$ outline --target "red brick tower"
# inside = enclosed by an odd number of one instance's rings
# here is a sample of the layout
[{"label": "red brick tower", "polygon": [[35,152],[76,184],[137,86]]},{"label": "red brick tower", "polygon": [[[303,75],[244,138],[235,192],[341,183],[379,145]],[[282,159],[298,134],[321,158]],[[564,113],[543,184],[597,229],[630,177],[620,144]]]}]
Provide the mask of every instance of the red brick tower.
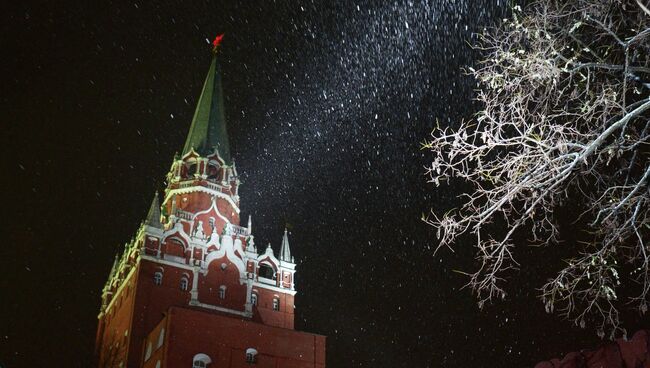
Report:
[{"label": "red brick tower", "polygon": [[240,183],[235,165],[230,156],[226,127],[218,50],[220,37],[214,41],[212,60],[182,154],[176,157],[167,176],[167,187],[161,204],[157,194],[146,217],[132,241],[128,242],[122,255],[116,258],[103,292],[96,342],[96,351],[99,367],[286,367],[325,367],[325,337],[294,330],[295,263],[291,254],[286,229],[282,239],[280,255],[276,257],[270,244],[260,256],[253,240],[250,216],[247,227],[241,227],[238,188]]}]

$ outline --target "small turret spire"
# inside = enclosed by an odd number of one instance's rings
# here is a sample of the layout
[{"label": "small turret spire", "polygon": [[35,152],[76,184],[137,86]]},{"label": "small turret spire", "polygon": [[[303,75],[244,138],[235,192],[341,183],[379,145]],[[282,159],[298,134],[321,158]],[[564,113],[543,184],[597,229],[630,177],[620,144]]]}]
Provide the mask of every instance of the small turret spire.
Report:
[{"label": "small turret spire", "polygon": [[146,225],[157,228],[162,228],[162,225],[160,221],[161,216],[160,209],[160,205],[158,197],[158,193],[156,192],[153,199],[145,221]]},{"label": "small turret spire", "polygon": [[285,228],[280,253],[280,260],[282,261],[289,262],[293,262],[292,256],[291,255],[288,237],[288,231],[286,227]]},{"label": "small turret spire", "polygon": [[265,251],[265,254],[268,255],[273,255],[274,257],[274,252],[272,248],[271,243],[269,242]]},{"label": "small turret spire", "polygon": [[248,223],[247,228],[248,234],[252,234],[252,218],[250,214],[248,218]]}]

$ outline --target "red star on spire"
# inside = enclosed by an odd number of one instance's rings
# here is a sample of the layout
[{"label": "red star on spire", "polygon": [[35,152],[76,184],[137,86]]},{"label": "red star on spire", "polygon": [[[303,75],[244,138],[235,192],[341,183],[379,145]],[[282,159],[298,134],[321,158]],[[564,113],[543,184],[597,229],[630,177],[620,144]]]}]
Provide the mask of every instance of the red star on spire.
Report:
[{"label": "red star on spire", "polygon": [[221,34],[216,36],[212,43],[213,45],[213,49],[216,49],[220,44],[223,38],[224,34]]}]

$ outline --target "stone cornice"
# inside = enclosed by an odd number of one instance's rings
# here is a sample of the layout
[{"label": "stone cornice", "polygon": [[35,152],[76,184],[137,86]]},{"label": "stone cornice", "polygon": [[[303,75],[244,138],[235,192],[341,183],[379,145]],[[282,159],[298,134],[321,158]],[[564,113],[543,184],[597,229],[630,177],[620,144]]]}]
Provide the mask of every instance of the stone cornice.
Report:
[{"label": "stone cornice", "polygon": [[287,294],[294,296],[298,293],[296,292],[298,291],[289,289],[277,287],[277,286],[267,284],[259,282],[260,281],[253,281],[253,287],[256,287],[274,291],[277,292]]}]

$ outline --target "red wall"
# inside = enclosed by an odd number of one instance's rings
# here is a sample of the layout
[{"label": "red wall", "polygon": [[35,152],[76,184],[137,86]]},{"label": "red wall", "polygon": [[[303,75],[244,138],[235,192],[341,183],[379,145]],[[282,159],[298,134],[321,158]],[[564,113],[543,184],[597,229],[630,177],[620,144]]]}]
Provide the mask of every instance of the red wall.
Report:
[{"label": "red wall", "polygon": [[[127,285],[115,297],[115,301],[105,315],[99,322],[98,340],[100,363],[112,362],[116,364],[125,359],[128,352],[128,366],[139,366],[144,346],[142,342],[146,335],[160,322],[170,306],[189,306],[194,272],[183,268],[160,264],[142,259],[129,280],[123,281]],[[245,284],[240,284],[240,275],[237,267],[225,257],[211,261],[206,275],[199,274],[198,289],[200,302],[216,305],[235,310],[244,311],[247,289]],[[293,329],[293,317],[294,300],[293,296],[255,287],[258,297],[258,304],[253,311],[255,321],[269,325]],[[163,276],[161,285],[154,285],[154,273],[162,270]],[[188,277],[188,290],[184,291],[180,289],[181,277]],[[225,300],[219,298],[219,285],[227,285]],[[280,311],[274,311],[271,307],[276,296],[280,301]],[[222,263],[226,265],[225,269],[221,268]]]},{"label": "red wall", "polygon": [[[191,297],[190,293],[193,275],[191,271],[171,266],[162,265],[145,260],[141,260],[139,270],[133,315],[131,345],[129,349],[135,353],[129,354],[129,367],[139,367],[143,349],[143,339],[163,318],[165,313],[170,306],[177,306],[188,305]],[[155,285],[153,281],[154,275],[161,267],[164,268],[162,285]],[[189,286],[187,291],[181,291],[180,286],[180,280],[185,275],[189,276]]]},{"label": "red wall", "polygon": [[621,339],[601,345],[598,349],[590,351],[573,352],[566,355],[562,360],[558,359],[538,363],[534,368],[642,368],[646,368],[650,367],[650,330],[640,330],[629,340]]},{"label": "red wall", "polygon": [[132,339],[130,327],[134,301],[134,287],[137,276],[137,269],[131,276],[131,277],[123,282],[125,286],[120,289],[118,289],[109,308],[99,321],[98,333],[96,345],[99,363],[99,367],[109,367],[118,366],[120,362],[125,362],[129,350],[129,346]]},{"label": "red wall", "polygon": [[[190,300],[194,275],[192,271],[184,268],[161,264],[142,259],[130,278],[122,282],[126,285],[115,296],[114,302],[99,322],[97,343],[100,367],[117,365],[128,358],[128,367],[138,367],[145,348],[143,342],[147,334],[159,324],[171,306],[188,307]],[[240,284],[239,269],[225,257],[211,261],[206,275],[199,274],[198,287],[198,298],[200,302],[240,311],[244,311],[247,289],[245,284]],[[253,317],[254,325],[265,324],[265,328],[281,327],[290,331],[294,328],[294,296],[258,287],[253,287],[254,292],[258,295],[258,305],[253,307]],[[162,285],[154,285],[154,274],[160,270],[163,274]],[[227,285],[225,300],[219,298],[219,285]],[[188,289],[184,292],[180,287],[182,277],[188,277]],[[276,311],[272,309],[274,297],[280,299],[280,310]],[[217,312],[202,312],[214,316]],[[227,265],[222,269],[221,264]]]},{"label": "red wall", "polygon": [[[269,326],[228,316],[222,316],[185,308],[171,308],[166,318],[168,330],[164,348],[163,367],[178,367],[191,366],[193,357],[199,353],[207,354],[212,360],[210,367],[251,367],[245,361],[245,350],[252,347],[258,351],[256,367],[290,368],[325,367],[325,337],[317,335]],[[151,339],[158,337],[152,333]],[[146,362],[151,365],[156,362]]]},{"label": "red wall", "polygon": [[[141,354],[143,361],[142,368],[155,368],[156,362],[158,361],[162,361],[164,353],[166,347],[164,343],[167,339],[163,340],[163,345],[159,347],[159,340],[161,334],[166,335],[168,331],[166,328],[168,319],[164,318],[149,334],[145,340],[142,345],[143,349]],[[146,355],[146,352],[149,346],[151,346],[151,354],[148,358]]]},{"label": "red wall", "polygon": [[[253,287],[253,292],[256,292],[258,296],[258,305],[254,309],[254,320],[268,325],[292,329],[294,328],[294,296],[287,294],[274,292],[274,291],[257,287]],[[280,302],[280,311],[272,310],[274,298],[279,298]]]},{"label": "red wall", "polygon": [[[207,275],[199,277],[198,290],[198,298],[200,302],[240,311],[244,311],[244,306],[246,302],[247,292],[247,288],[245,284],[240,284],[240,275],[236,265],[225,257],[212,260],[208,266],[208,270]],[[226,286],[226,299],[219,299],[219,288],[222,284]],[[222,264],[226,265],[225,269],[220,268]]]}]

